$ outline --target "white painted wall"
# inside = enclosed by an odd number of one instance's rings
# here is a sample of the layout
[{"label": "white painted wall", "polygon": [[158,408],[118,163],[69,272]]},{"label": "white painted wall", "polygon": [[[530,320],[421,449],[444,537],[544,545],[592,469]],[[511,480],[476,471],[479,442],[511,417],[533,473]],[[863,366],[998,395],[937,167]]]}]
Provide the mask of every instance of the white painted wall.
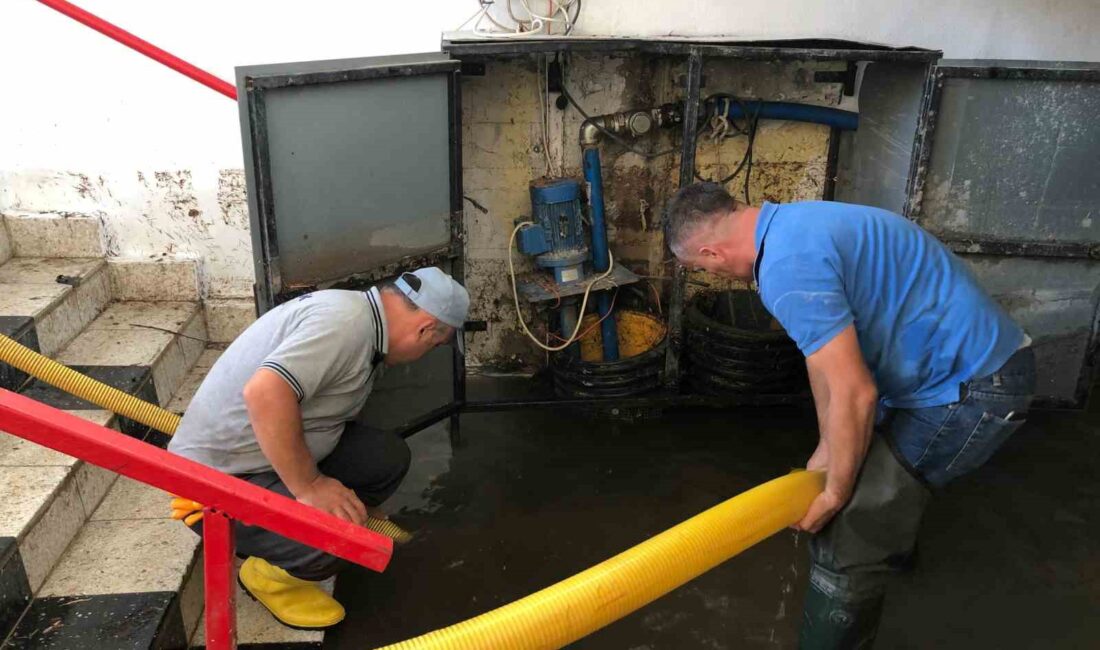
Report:
[{"label": "white painted wall", "polygon": [[[210,295],[249,295],[252,278],[251,255],[239,184],[241,159],[236,106],[228,99],[186,79],[31,0],[0,0],[0,80],[0,209],[101,213],[116,255],[134,257],[167,254],[201,257],[205,264],[206,289]],[[577,33],[608,35],[723,35],[740,38],[833,37],[944,49],[947,57],[979,57],[1100,60],[1100,3],[1096,0],[832,0],[771,0],[762,4],[721,0],[586,0]],[[475,0],[310,0],[159,1],[125,0],[79,0],[82,6],[230,81],[234,65],[437,50],[440,32],[456,27],[476,10]]]},{"label": "white painted wall", "polygon": [[[204,258],[205,290],[212,296],[251,296],[253,269],[246,213],[235,175],[221,172],[243,167],[236,103],[31,0],[0,0],[0,210],[66,211],[102,214],[114,256],[143,257],[165,253]],[[346,1],[193,0],[186,2],[127,0],[76,0],[80,6],[231,82],[235,65],[438,50],[441,31],[458,25],[473,12],[474,3],[444,0],[378,2],[374,0]]]},{"label": "white painted wall", "polygon": [[727,35],[737,39],[834,38],[882,43],[897,46],[909,45],[943,50],[947,58],[998,58],[1100,61],[1100,40],[1095,37],[1100,24],[1100,2],[1094,0],[769,0],[765,2],[736,2],[728,0],[680,0],[676,3],[587,0],[578,30],[615,34],[702,36],[707,35]]}]

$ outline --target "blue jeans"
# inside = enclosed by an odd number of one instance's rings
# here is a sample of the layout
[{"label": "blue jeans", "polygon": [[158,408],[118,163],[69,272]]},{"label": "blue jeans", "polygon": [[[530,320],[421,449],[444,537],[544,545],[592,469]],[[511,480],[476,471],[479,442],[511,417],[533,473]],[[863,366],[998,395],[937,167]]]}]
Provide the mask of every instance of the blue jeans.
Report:
[{"label": "blue jeans", "polygon": [[1016,352],[996,373],[972,380],[962,386],[960,400],[947,405],[927,408],[887,410],[883,415],[883,429],[895,448],[912,469],[931,486],[938,487],[981,466],[1023,424],[1035,391],[1035,361],[1031,347]]},{"label": "blue jeans", "polygon": [[[1017,351],[997,372],[962,384],[959,401],[943,406],[915,409],[886,409],[881,412],[870,450],[862,468],[851,500],[820,533],[810,539],[811,562],[810,586],[836,610],[830,615],[836,620],[852,620],[859,612],[878,611],[867,603],[881,602],[890,574],[910,567],[922,515],[933,490],[983,465],[1023,423],[1035,390],[1035,362],[1033,350],[1027,348]],[[869,631],[872,640],[876,623]]]}]

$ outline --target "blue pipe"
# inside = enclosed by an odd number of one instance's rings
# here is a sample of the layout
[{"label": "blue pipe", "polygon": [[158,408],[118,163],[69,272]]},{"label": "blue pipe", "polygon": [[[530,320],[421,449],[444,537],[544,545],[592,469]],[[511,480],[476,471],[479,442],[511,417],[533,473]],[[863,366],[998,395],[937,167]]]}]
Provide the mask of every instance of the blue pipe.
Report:
[{"label": "blue pipe", "polygon": [[[858,129],[859,113],[834,108],[787,102],[773,102],[753,100],[738,100],[730,98],[726,110],[727,118],[736,119],[747,117],[752,117],[758,113],[759,119],[787,120],[822,124],[842,130],[854,130]],[[709,100],[714,106],[717,113],[728,101],[722,98],[713,98]]]},{"label": "blue pipe", "polygon": [[[591,209],[590,213],[591,225],[592,252],[594,271],[598,273],[606,272],[610,265],[610,259],[604,209],[601,162],[598,147],[588,146],[583,149],[584,174],[589,186]],[[620,356],[618,341],[617,325],[614,317],[608,315],[611,309],[611,297],[609,291],[599,291],[597,295],[597,308],[601,319],[601,333],[604,362],[618,361]]]}]

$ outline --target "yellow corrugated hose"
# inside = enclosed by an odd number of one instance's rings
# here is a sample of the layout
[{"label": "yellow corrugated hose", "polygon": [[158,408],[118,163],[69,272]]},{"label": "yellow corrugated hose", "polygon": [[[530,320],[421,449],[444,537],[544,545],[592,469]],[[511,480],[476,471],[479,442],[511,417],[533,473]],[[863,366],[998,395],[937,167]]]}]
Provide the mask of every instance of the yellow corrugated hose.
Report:
[{"label": "yellow corrugated hose", "polygon": [[597,630],[647,604],[764,539],[802,519],[812,501],[824,487],[824,473],[799,471],[763,484],[710,509],[610,559],[543,590],[466,621],[379,650],[547,650],[560,648]]},{"label": "yellow corrugated hose", "polygon": [[[98,406],[133,420],[169,435],[174,434],[181,420],[180,416],[73,370],[23,345],[0,333],[0,360],[48,384]],[[365,525],[368,529],[392,538],[399,543],[407,542],[412,536],[391,521],[370,517]]]},{"label": "yellow corrugated hose", "polygon": [[118,389],[88,377],[20,344],[6,336],[0,334],[0,360],[42,381],[82,399],[170,435],[174,433],[180,421],[180,416],[128,394]]}]

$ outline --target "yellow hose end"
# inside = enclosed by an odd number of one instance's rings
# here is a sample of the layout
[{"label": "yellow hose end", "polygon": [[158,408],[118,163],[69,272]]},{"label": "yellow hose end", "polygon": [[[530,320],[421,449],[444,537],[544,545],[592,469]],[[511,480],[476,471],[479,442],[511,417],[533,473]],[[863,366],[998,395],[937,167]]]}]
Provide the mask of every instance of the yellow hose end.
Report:
[{"label": "yellow hose end", "polygon": [[393,539],[395,543],[402,545],[407,543],[412,540],[413,535],[387,519],[381,519],[372,517],[368,517],[365,527],[374,532],[384,535]]},{"label": "yellow hose end", "polygon": [[384,647],[379,650],[554,650],[573,642],[638,609],[764,539],[799,521],[824,487],[824,473],[801,471],[772,480],[714,507],[602,563],[543,590],[475,618],[402,642]]}]

